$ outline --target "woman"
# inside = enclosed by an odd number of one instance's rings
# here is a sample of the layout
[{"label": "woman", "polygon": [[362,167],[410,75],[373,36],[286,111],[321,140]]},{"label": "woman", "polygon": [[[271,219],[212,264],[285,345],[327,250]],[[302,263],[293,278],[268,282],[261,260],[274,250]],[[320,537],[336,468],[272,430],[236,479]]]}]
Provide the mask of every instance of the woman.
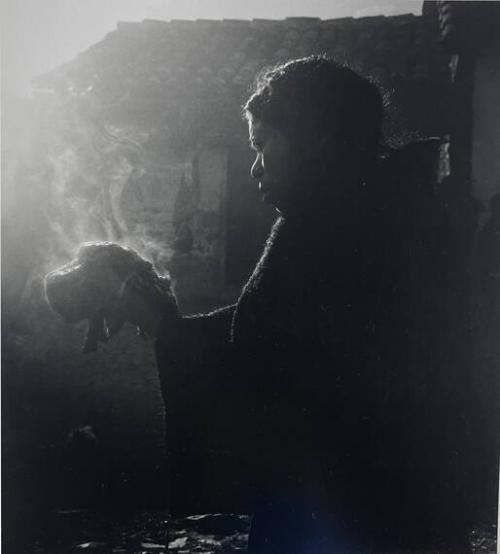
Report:
[{"label": "woman", "polygon": [[[433,142],[409,146],[381,161],[379,150],[383,105],[376,86],[326,57],[310,57],[281,64],[262,73],[244,109],[255,159],[251,170],[264,200],[279,212],[262,255],[236,303],[208,314],[179,317],[164,278],[167,303],[152,301],[153,295],[136,290],[127,268],[126,301],[115,307],[116,330],[126,318],[157,338],[156,350],[167,419],[167,443],[171,476],[170,502],[173,514],[215,511],[252,511],[253,517],[248,550],[254,553],[324,553],[416,551],[464,552],[468,550],[465,510],[462,420],[466,403],[464,383],[457,378],[466,358],[458,351],[461,343],[450,307],[455,307],[445,220],[430,188],[435,162]],[[68,280],[68,268],[58,271],[47,290],[57,310],[58,286],[63,299],[81,283],[80,262],[71,264],[77,274]],[[90,245],[81,251],[94,258],[131,258],[131,252],[114,245]],[[146,263],[149,279],[135,279],[150,291],[161,283]],[[101,332],[104,308],[96,316]]]},{"label": "woman", "polygon": [[380,169],[379,154],[383,101],[377,87],[327,57],[310,57],[281,64],[262,73],[244,109],[256,158],[251,170],[264,200],[279,212],[261,258],[236,304],[208,314],[165,321],[157,342],[157,355],[167,416],[167,441],[172,463],[172,507],[179,512],[208,508],[206,503],[197,504],[208,481],[214,509],[225,503],[218,495],[231,495],[233,511],[246,502],[254,512],[249,552],[347,552],[364,548],[382,552],[410,549],[467,552],[466,527],[456,480],[448,470],[450,451],[460,451],[449,430],[458,428],[442,388],[444,368],[432,357],[446,348],[446,317],[429,326],[412,296],[410,242],[412,234],[410,197],[398,181]]}]

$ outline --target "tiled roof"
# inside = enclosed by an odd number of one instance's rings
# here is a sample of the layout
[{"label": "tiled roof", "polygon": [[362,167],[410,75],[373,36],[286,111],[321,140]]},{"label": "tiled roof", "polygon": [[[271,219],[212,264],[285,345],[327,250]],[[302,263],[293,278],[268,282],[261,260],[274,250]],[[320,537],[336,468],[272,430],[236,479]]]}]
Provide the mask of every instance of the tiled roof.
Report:
[{"label": "tiled roof", "polygon": [[261,67],[276,62],[317,53],[326,53],[350,64],[363,73],[373,75],[383,82],[399,77],[407,79],[440,79],[447,71],[447,64],[434,33],[425,18],[412,15],[389,17],[348,18],[327,20],[291,17],[284,20],[180,20],[165,21],[145,20],[139,23],[122,22],[102,40],[72,61],[36,79],[35,84],[43,88],[69,89],[82,93],[97,88],[106,94],[108,88],[133,86],[139,76],[143,78],[142,87],[148,86],[152,89],[165,86],[189,85],[193,87],[247,87]]},{"label": "tiled roof", "polygon": [[391,104],[397,111],[395,130],[390,130],[391,135],[404,129],[424,135],[442,134],[448,130],[446,103],[447,85],[449,81],[448,57],[441,44],[437,17],[403,15],[391,17],[348,18],[325,20],[314,18],[289,18],[282,20],[173,20],[168,22],[149,20],[137,23],[122,22],[101,41],[71,61],[38,78],[35,83],[39,88],[55,90],[63,98],[75,99],[97,120],[119,125],[134,125],[150,134],[156,128],[158,137],[166,135],[181,152],[202,140],[246,140],[242,133],[240,107],[248,95],[249,87],[259,70],[267,65],[312,54],[325,53],[347,63],[362,74],[374,77],[379,84],[392,93]]}]

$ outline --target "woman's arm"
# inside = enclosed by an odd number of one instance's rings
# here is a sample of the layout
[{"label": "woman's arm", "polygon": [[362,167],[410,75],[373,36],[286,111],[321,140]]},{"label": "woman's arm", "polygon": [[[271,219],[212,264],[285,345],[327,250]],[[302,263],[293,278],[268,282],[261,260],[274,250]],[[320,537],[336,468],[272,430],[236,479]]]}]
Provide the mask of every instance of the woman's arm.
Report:
[{"label": "woman's arm", "polygon": [[174,321],[169,317],[164,319],[160,326],[157,336],[156,345],[156,351],[160,372],[164,363],[172,364],[183,363],[195,364],[200,363],[207,350],[212,352],[217,351],[223,357],[225,351],[229,348],[231,328],[235,305],[230,305],[205,314],[184,316]]},{"label": "woman's arm", "polygon": [[218,410],[227,395],[227,389],[231,381],[234,356],[230,335],[232,321],[235,305],[231,305],[209,313],[182,317],[174,321],[167,319],[160,328],[156,342],[156,353],[160,380],[167,420],[167,447],[169,451],[201,451],[207,449],[213,449],[222,437],[217,437],[214,431],[215,420],[219,419]]},{"label": "woman's arm", "polygon": [[177,516],[195,513],[206,513],[216,511],[244,511],[246,498],[239,472],[240,464],[232,451],[239,437],[238,386],[239,364],[230,339],[232,322],[235,306],[231,305],[207,314],[183,317],[173,322],[165,321],[158,335],[156,346],[157,361],[166,416],[166,446],[170,477],[169,484],[169,503],[171,512]]}]

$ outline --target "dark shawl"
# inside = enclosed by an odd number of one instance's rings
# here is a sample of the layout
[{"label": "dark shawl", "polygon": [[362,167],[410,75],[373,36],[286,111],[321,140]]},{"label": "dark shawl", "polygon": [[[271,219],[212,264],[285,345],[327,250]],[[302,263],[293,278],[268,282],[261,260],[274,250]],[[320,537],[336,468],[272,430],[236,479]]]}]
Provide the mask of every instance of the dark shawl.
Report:
[{"label": "dark shawl", "polygon": [[[272,229],[263,254],[236,304],[208,314],[183,318],[178,328],[158,340],[157,355],[167,420],[167,442],[172,474],[171,502],[174,513],[217,511],[251,511],[252,499],[273,482],[278,483],[291,460],[320,459],[333,505],[347,528],[363,529],[367,541],[405,541],[417,536],[423,545],[465,532],[458,495],[463,437],[460,412],[462,375],[456,345],[456,324],[448,313],[456,290],[449,279],[453,253],[443,247],[447,242],[446,216],[428,190],[414,192],[424,182],[404,184],[394,177],[363,192],[357,209],[337,210],[300,221],[278,219]],[[429,204],[435,208],[428,221],[422,221],[422,214],[429,218]]]}]

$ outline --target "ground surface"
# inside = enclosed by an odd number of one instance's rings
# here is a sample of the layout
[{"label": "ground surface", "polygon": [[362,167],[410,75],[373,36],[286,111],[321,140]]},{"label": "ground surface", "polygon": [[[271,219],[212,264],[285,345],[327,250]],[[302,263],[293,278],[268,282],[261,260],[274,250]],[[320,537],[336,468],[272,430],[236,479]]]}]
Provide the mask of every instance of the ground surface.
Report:
[{"label": "ground surface", "polygon": [[[66,554],[70,553],[115,554],[171,554],[198,554],[221,553],[228,554],[245,552],[250,521],[248,516],[240,515],[215,514],[192,516],[181,520],[167,521],[165,512],[146,512],[134,515],[100,514],[79,510],[65,510],[52,513],[43,530],[36,539],[35,554]],[[164,545],[168,542],[168,548]]]},{"label": "ground surface", "polygon": [[[60,510],[52,513],[45,523],[43,532],[40,532],[36,540],[36,546],[31,550],[35,554],[69,554],[73,553],[112,554],[233,554],[245,552],[250,521],[248,516],[242,515],[219,514],[201,515],[173,521],[169,524],[163,512],[145,512],[134,515],[101,514],[79,510]],[[487,526],[475,530],[472,535],[473,553],[495,554],[495,526]],[[168,540],[168,548],[164,547]]]}]

